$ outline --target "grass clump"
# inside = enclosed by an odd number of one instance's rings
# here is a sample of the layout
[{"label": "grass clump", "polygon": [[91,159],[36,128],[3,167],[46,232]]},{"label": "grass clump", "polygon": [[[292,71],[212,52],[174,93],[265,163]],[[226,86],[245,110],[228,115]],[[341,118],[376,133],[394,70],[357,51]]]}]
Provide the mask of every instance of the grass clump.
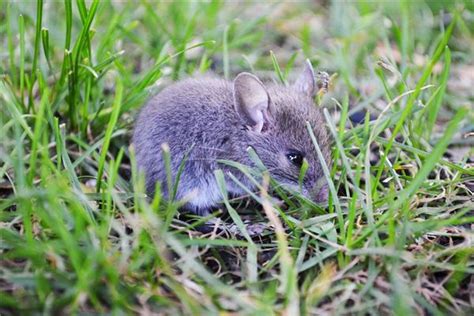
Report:
[{"label": "grass clump", "polygon": [[[151,2],[67,1],[3,3],[0,12],[0,137],[0,314],[110,313],[217,314],[229,311],[244,314],[472,314],[474,203],[472,57],[474,9],[470,1],[372,3],[335,1],[330,3],[266,4]],[[308,57],[315,67],[332,73],[330,93],[319,97],[333,141],[333,165],[324,167],[331,193],[329,204],[322,206],[277,190],[285,205],[276,204],[267,194],[271,179],[256,180],[261,191],[249,193],[254,203],[224,201],[223,206],[244,238],[233,232],[200,233],[178,214],[179,202],[166,203],[158,192],[152,200],[145,198],[143,177],[137,171],[129,141],[134,116],[146,99],[173,80],[209,71],[231,78],[240,71],[276,70],[264,75],[285,83],[292,68]],[[271,225],[258,239],[245,233],[246,218]]]}]

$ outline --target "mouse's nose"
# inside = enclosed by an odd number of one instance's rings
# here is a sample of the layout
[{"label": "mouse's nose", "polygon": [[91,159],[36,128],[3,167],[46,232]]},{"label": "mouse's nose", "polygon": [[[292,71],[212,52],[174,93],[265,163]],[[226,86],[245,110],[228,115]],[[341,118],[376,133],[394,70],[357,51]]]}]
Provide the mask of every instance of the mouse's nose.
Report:
[{"label": "mouse's nose", "polygon": [[319,203],[323,203],[327,201],[328,200],[329,192],[327,183],[321,184],[322,183],[317,183],[316,185],[311,188],[310,193],[311,199],[315,202]]}]

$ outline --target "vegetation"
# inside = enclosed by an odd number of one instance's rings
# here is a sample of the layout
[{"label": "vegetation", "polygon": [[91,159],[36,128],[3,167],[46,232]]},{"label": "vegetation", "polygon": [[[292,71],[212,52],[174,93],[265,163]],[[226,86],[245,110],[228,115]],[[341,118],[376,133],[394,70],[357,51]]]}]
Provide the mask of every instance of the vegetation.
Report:
[{"label": "vegetation", "polygon": [[[432,315],[473,313],[474,253],[473,78],[474,7],[471,1],[417,1],[281,3],[192,2],[110,1],[1,2],[0,11],[0,200],[0,315],[81,313],[120,314],[217,314],[229,312],[256,315],[279,314],[361,314]],[[236,225],[236,231],[197,232],[195,222],[178,213],[179,202],[164,202],[159,193],[149,200],[144,193],[143,176],[137,172],[129,142],[134,118],[146,99],[173,80],[211,71],[232,79],[239,71],[253,71],[286,83],[293,68],[299,68],[305,58],[332,76],[329,93],[319,95],[315,106],[323,106],[328,128],[334,140],[332,165],[325,170],[332,194],[326,206],[275,190],[283,205],[268,198],[268,177],[255,177],[262,187],[248,199],[224,202],[222,211],[212,214]],[[268,225],[263,234],[253,238],[247,235],[243,219]]]}]

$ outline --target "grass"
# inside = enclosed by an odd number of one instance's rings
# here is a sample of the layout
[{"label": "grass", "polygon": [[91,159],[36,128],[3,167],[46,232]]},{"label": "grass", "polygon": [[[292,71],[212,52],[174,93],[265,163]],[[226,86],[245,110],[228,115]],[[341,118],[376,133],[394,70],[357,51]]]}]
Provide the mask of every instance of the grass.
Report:
[{"label": "grass", "polygon": [[[351,2],[244,4],[220,2],[186,3],[67,1],[61,2],[2,2],[0,14],[0,136],[0,314],[178,314],[329,314],[473,314],[474,250],[473,85],[474,6],[468,1],[433,1]],[[146,199],[143,176],[138,173],[129,141],[135,115],[146,99],[174,80],[210,71],[232,79],[239,71],[252,71],[281,83],[291,82],[291,72],[306,59],[332,75],[329,93],[318,96],[333,142],[333,165],[324,167],[325,178],[331,184],[328,205],[318,205],[273,187],[285,205],[275,203],[268,193],[273,180],[235,164],[257,183],[259,190],[249,193],[250,201],[224,200],[223,207],[236,231],[199,233],[194,223],[179,214],[179,201],[164,201],[158,190],[153,199]],[[253,238],[246,230],[246,220],[262,223],[268,227],[262,235]],[[215,171],[223,193],[222,171]]]}]

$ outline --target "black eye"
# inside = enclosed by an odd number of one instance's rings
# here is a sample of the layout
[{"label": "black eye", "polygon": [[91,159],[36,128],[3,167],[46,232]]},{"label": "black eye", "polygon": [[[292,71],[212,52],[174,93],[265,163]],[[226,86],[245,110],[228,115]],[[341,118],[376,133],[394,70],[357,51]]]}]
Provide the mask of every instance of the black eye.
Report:
[{"label": "black eye", "polygon": [[302,166],[304,157],[302,153],[298,151],[290,151],[286,156],[289,161],[294,165],[300,167]]}]

